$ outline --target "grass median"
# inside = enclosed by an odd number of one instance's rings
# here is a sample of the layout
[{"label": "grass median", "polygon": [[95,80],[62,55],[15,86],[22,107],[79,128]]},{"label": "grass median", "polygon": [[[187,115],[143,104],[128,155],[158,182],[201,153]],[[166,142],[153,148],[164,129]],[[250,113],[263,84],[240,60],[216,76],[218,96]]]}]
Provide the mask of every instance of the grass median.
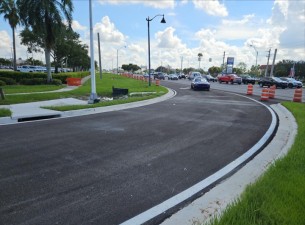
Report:
[{"label": "grass median", "polygon": [[220,218],[215,218],[207,224],[212,225],[226,225],[230,224],[239,225],[256,225],[279,224],[296,225],[305,224],[305,150],[305,104],[289,102],[282,103],[294,116],[298,125],[298,132],[294,143],[287,155],[283,158],[278,160],[253,184],[249,185],[241,196],[232,204],[228,206]]},{"label": "grass median", "polygon": [[[112,87],[119,88],[125,88],[129,90],[129,93],[150,93],[142,96],[137,95],[131,96],[125,99],[115,99],[111,101],[100,102],[100,103],[90,105],[68,106],[51,107],[54,109],[62,111],[79,109],[97,107],[126,103],[144,100],[149,99],[160,96],[168,92],[168,90],[161,86],[156,86],[153,82],[150,87],[147,82],[113,74],[104,74],[102,79],[99,78],[99,74],[97,74],[96,79],[96,92],[98,96],[105,97],[112,97]],[[91,91],[91,82],[89,79],[85,84],[74,90],[66,92],[42,93],[29,93],[35,91],[50,91],[50,86],[45,86],[46,90],[43,90],[44,86],[31,87],[27,86],[22,86],[10,87],[7,89],[9,93],[15,93],[15,95],[6,95],[4,100],[0,100],[0,105],[8,105],[12,104],[33,102],[42,101],[65,98],[75,98],[84,100],[88,101]],[[22,93],[26,92],[29,94],[17,94],[23,92]],[[6,88],[4,90],[6,93]]]}]

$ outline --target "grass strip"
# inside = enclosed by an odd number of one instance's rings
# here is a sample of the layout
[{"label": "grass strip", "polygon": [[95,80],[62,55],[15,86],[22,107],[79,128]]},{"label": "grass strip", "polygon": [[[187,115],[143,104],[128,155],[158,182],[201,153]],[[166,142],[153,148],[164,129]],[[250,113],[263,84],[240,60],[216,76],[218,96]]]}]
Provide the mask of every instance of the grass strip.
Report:
[{"label": "grass strip", "polygon": [[305,224],[305,149],[305,104],[289,102],[282,103],[294,116],[298,125],[298,132],[294,143],[290,150],[286,156],[278,160],[253,184],[249,185],[239,198],[235,202],[228,206],[221,216],[212,220],[205,224],[214,225],[252,225],[283,224],[296,225]]},{"label": "grass strip", "polygon": [[11,116],[12,113],[11,112],[9,109],[1,108],[0,109],[0,117],[6,117]]},{"label": "grass strip", "polygon": [[82,105],[72,105],[58,106],[42,107],[42,108],[54,110],[59,111],[66,111],[83,109],[92,108],[109,106],[113,105],[124,104],[133,102],[146,100],[160,96],[164,94],[164,92],[162,92],[162,93],[150,95],[148,95],[140,97],[129,97],[125,99],[117,99],[110,101],[105,101],[94,104]]},{"label": "grass strip", "polygon": [[[98,96],[107,97],[112,97],[112,87],[121,88],[125,88],[129,89],[129,93],[136,92],[154,92],[161,93],[159,92],[167,93],[167,89],[161,86],[157,86],[152,83],[152,85],[148,87],[148,83],[142,81],[129,78],[113,74],[104,74],[102,79],[99,78],[99,74],[96,75],[96,92]],[[91,92],[91,83],[89,79],[85,84],[74,90],[67,92],[43,93],[36,93],[24,95],[6,95],[4,100],[0,100],[0,105],[7,105],[21,103],[33,102],[49,100],[64,98],[75,98],[88,100]]]},{"label": "grass strip", "polygon": [[8,85],[3,87],[2,87],[5,92],[5,94],[11,94],[26,93],[39,92],[48,91],[52,91],[60,89],[65,87],[65,85],[57,85],[59,86],[53,85]]}]

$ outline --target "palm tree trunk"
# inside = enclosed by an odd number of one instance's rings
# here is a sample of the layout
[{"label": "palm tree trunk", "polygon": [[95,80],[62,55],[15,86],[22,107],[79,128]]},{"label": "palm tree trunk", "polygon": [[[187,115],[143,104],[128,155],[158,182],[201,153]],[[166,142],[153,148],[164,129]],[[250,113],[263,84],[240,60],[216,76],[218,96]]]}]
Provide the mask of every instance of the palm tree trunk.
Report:
[{"label": "palm tree trunk", "polygon": [[52,80],[51,67],[50,56],[50,52],[51,52],[49,48],[46,48],[45,51],[46,66],[47,70],[47,81],[49,84]]},{"label": "palm tree trunk", "polygon": [[12,27],[13,37],[13,63],[14,71],[18,70],[17,69],[16,58],[16,51],[15,36],[15,29],[16,28]]}]

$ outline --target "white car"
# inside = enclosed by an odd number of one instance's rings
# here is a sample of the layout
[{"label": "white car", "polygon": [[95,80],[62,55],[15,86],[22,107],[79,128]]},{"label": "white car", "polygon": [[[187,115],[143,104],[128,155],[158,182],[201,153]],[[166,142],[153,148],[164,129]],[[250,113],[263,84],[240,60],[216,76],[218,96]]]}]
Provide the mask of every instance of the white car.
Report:
[{"label": "white car", "polygon": [[291,88],[302,88],[303,86],[302,82],[298,81],[293,78],[287,77],[281,77],[280,79],[284,81],[288,82],[288,87]]}]

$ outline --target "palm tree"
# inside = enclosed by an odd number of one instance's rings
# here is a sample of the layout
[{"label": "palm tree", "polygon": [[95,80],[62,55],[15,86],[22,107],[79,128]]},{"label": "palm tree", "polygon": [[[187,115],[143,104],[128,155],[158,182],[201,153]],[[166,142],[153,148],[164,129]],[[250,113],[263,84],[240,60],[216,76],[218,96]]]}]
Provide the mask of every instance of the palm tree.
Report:
[{"label": "palm tree", "polygon": [[48,82],[52,81],[51,70],[50,54],[55,42],[56,37],[56,33],[60,32],[60,30],[65,29],[62,22],[63,19],[66,19],[69,27],[71,28],[73,7],[72,0],[17,0],[17,4],[19,9],[19,13],[21,22],[27,27],[31,29],[34,33],[42,37],[44,44],[46,64],[47,66]]},{"label": "palm tree", "polygon": [[18,24],[19,24],[19,20],[18,11],[15,2],[15,0],[2,0],[0,4],[0,14],[4,14],[4,19],[8,21],[12,29],[13,41],[13,66],[15,71],[17,70],[16,61],[16,55],[15,36],[15,29]]},{"label": "palm tree", "polygon": [[200,62],[203,55],[202,53],[198,53],[198,57],[199,65],[199,70],[200,68]]}]

